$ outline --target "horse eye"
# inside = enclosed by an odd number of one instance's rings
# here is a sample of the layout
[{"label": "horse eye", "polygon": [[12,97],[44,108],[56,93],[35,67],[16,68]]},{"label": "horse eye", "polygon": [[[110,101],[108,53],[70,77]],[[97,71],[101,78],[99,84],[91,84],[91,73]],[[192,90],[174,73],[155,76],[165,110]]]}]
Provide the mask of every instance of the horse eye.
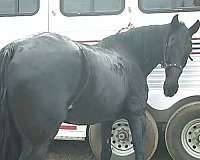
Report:
[{"label": "horse eye", "polygon": [[[186,47],[185,52],[186,50],[187,54],[190,54],[192,51],[192,44],[190,45],[189,46],[187,42],[184,46]],[[188,46],[188,47],[187,48],[187,46]]]}]

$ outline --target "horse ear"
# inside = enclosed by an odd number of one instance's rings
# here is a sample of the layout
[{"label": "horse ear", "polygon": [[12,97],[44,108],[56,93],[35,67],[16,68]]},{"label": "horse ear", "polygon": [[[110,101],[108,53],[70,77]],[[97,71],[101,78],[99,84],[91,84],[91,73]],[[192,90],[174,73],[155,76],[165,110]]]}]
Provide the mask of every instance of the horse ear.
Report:
[{"label": "horse ear", "polygon": [[198,31],[198,30],[200,26],[200,21],[198,19],[195,23],[195,24],[192,25],[189,29],[190,34],[191,36]]},{"label": "horse ear", "polygon": [[171,22],[171,25],[175,27],[179,24],[178,14],[174,16]]}]

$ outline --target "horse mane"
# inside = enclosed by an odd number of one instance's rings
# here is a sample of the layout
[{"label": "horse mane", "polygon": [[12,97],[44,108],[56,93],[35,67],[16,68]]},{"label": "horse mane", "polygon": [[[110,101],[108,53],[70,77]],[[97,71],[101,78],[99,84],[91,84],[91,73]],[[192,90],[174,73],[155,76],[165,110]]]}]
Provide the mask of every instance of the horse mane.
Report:
[{"label": "horse mane", "polygon": [[[125,32],[118,33],[114,35],[109,36],[101,40],[97,45],[102,47],[109,48],[115,48],[115,43],[123,43],[127,44],[128,43],[133,42],[131,46],[135,46],[142,43],[148,43],[149,45],[149,41],[152,39],[155,39],[157,36],[159,39],[159,35],[162,36],[163,34],[163,29],[164,29],[166,25],[152,25],[148,26],[144,26],[136,28],[132,28]],[[155,35],[154,33],[156,33],[156,37]]]},{"label": "horse mane", "polygon": [[[156,61],[151,59],[153,57],[157,58],[158,63],[161,60],[164,46],[166,42],[168,35],[169,28],[169,24],[164,24],[166,25],[153,25],[140,27],[136,28],[132,28],[125,32],[124,32],[109,36],[105,38],[96,45],[107,49],[116,50],[116,52],[119,52],[120,56],[124,57],[125,58],[132,59],[134,58],[141,66],[139,67],[144,68],[144,69],[146,73],[150,71],[151,70],[144,67],[149,66],[149,63],[154,62]],[[154,68],[157,65],[157,64],[154,64]]]}]

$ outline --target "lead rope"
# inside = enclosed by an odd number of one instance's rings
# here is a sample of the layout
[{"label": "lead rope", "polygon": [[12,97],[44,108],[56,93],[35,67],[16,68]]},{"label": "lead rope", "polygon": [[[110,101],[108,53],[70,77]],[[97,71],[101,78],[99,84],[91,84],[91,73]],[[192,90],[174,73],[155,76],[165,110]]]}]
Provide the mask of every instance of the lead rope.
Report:
[{"label": "lead rope", "polygon": [[118,30],[116,34],[117,34],[127,31],[132,28],[134,28],[133,24],[131,23],[130,23],[125,27],[124,27],[119,30]]}]

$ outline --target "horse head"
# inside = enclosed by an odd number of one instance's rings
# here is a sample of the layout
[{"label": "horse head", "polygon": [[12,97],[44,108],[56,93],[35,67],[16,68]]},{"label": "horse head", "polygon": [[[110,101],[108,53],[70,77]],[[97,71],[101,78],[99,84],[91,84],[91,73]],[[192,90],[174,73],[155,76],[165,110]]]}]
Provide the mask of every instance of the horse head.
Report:
[{"label": "horse head", "polygon": [[163,88],[165,96],[167,96],[172,97],[178,90],[179,86],[178,81],[181,74],[186,64],[192,50],[192,43],[191,38],[192,40],[192,35],[197,32],[200,26],[200,24],[199,20],[195,23],[188,29],[184,24],[179,22],[178,18],[178,14],[174,16],[170,24],[168,35],[166,42],[166,43],[163,56],[163,67],[165,68],[165,72],[166,76]]}]

